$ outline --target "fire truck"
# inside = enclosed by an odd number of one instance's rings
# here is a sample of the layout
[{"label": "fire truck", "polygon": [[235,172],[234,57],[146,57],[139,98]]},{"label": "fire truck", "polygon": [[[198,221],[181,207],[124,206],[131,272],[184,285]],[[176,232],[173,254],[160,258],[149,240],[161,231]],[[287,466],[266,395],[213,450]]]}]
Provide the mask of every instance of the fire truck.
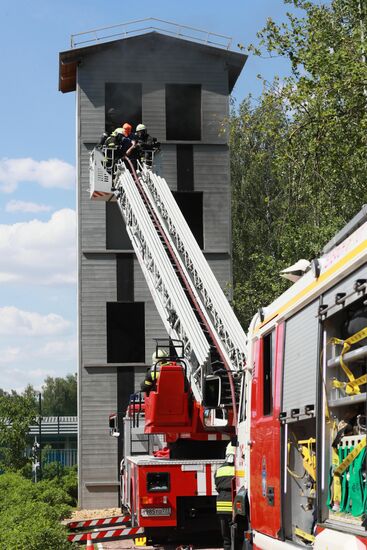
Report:
[{"label": "fire truck", "polygon": [[311,547],[317,550],[351,550],[367,548],[366,527],[367,494],[366,485],[367,246],[367,207],[325,246],[322,254],[311,262],[301,261],[284,272],[294,284],[270,305],[259,310],[252,320],[246,337],[187,225],[165,181],[149,166],[139,164],[137,172],[120,161],[113,174],[106,169],[106,158],[97,150],[92,153],[90,193],[93,200],[114,200],[118,202],[138,259],[174,349],[168,365],[161,364],[156,388],[142,400],[129,406],[127,415],[136,426],[136,414],[144,421],[144,435],[163,437],[154,449],[170,446],[170,459],[155,457],[153,452],[125,455],[122,495],[133,521],[158,537],[163,532],[189,529],[195,518],[201,531],[213,522],[215,492],[213,488],[213,473],[229,438],[236,446],[236,464],[233,488],[233,547],[291,550],[298,547]]},{"label": "fire truck", "polygon": [[254,549],[293,549],[301,547],[312,547],[317,550],[350,550],[367,548],[366,421],[367,313],[367,205],[360,213],[326,245],[321,256],[310,262],[302,261],[285,272],[294,284],[269,306],[259,310],[251,322],[248,333],[247,372],[243,382],[237,430],[236,483],[233,505],[233,538],[242,542],[251,541]]},{"label": "fire truck", "polygon": [[[117,415],[110,416],[111,434],[117,436],[125,429],[125,454],[121,470],[122,506],[130,513],[132,526],[144,527],[147,536],[155,542],[179,535],[180,539],[200,533],[206,537],[218,532],[214,478],[215,470],[223,460],[226,446],[235,435],[241,384],[247,352],[246,336],[230,305],[185,220],[164,178],[156,173],[154,158],[139,163],[136,171],[128,159],[114,162],[113,151],[102,151],[96,148],[90,156],[90,196],[93,201],[117,201],[136,255],[169,338],[167,344],[157,341],[157,350],[167,349],[166,357],[154,364],[156,384],[152,390],[129,404],[123,429]],[[134,437],[140,441],[140,450],[126,446]],[[165,456],[157,452],[163,445],[169,450]],[[142,426],[146,439],[143,444]]]}]

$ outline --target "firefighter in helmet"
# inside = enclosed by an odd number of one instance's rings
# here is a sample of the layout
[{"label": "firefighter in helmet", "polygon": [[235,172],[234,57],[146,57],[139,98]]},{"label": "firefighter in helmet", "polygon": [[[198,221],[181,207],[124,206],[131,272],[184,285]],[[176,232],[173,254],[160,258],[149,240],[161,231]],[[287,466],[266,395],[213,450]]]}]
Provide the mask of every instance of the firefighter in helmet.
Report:
[{"label": "firefighter in helmet", "polygon": [[152,358],[152,366],[147,370],[144,381],[141,384],[141,390],[149,395],[150,391],[156,389],[156,384],[159,377],[160,369],[163,364],[168,364],[163,362],[163,358],[168,357],[168,351],[158,348],[156,352],[153,353]]},{"label": "firefighter in helmet", "polygon": [[129,156],[136,170],[138,161],[144,161],[146,165],[150,166],[152,163],[152,156],[153,152],[159,151],[160,147],[160,143],[158,143],[156,138],[151,137],[148,133],[147,128],[144,124],[141,123],[137,125],[134,136],[132,138],[133,144],[134,142],[134,147]]},{"label": "firefighter in helmet", "polygon": [[215,484],[218,494],[216,504],[217,513],[220,520],[220,524],[224,550],[231,550],[231,527],[230,527],[232,519],[232,479],[235,474],[234,460],[235,448],[230,442],[226,449],[226,454],[224,463],[218,468],[215,474]]},{"label": "firefighter in helmet", "polygon": [[99,148],[103,147],[106,148],[107,160],[107,168],[113,173],[113,166],[118,160],[130,155],[134,147],[134,142],[132,139],[132,126],[128,123],[124,123],[113,131],[107,138],[104,133],[98,146]]}]

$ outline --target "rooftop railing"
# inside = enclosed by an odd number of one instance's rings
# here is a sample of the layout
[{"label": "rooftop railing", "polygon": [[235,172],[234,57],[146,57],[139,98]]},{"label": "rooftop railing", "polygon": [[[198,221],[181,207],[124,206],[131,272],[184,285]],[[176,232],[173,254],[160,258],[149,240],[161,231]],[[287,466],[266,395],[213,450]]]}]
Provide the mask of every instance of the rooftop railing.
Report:
[{"label": "rooftop railing", "polygon": [[215,33],[185,25],[181,25],[174,22],[153,18],[146,18],[106,27],[104,27],[71,35],[71,47],[72,49],[82,45],[110,41],[155,31],[172,36],[226,49],[230,48],[232,42],[232,38],[227,36]]}]

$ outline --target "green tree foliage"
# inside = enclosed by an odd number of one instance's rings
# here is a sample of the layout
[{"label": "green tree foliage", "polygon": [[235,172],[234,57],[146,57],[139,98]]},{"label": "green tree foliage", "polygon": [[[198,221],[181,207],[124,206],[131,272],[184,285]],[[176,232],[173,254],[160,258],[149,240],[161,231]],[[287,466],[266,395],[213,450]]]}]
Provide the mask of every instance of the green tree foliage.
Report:
[{"label": "green tree foliage", "polygon": [[63,378],[57,378],[47,377],[42,388],[42,416],[73,416],[77,415],[77,378],[76,374],[72,375],[70,374]]},{"label": "green tree foliage", "polygon": [[69,515],[71,499],[65,490],[54,480],[35,484],[16,473],[8,473],[0,476],[0,520],[2,527],[0,533],[0,547],[5,550],[55,550],[66,550],[75,547],[67,541],[66,530],[59,521]]},{"label": "green tree foliage", "polygon": [[335,0],[327,4],[317,5],[305,0],[284,0],[303,12],[303,17],[288,13],[288,22],[279,26],[271,19],[259,34],[259,47],[249,47],[256,54],[281,55],[290,61],[291,74],[270,84],[264,82],[264,91],[256,106],[248,98],[232,113],[230,138],[232,155],[234,267],[235,286],[234,303],[245,326],[257,308],[270,302],[287,284],[279,278],[279,271],[302,257],[311,259],[319,254],[323,246],[361,207],[366,200],[367,184],[365,175],[367,166],[366,129],[367,69],[364,57],[367,47],[365,35],[366,21],[365,4],[356,0]]},{"label": "green tree foliage", "polygon": [[21,396],[15,392],[9,393],[4,392],[0,397],[0,463],[2,469],[19,470],[23,468],[29,461],[25,455],[25,450],[27,446],[29,426],[36,423],[37,419],[37,406],[33,389],[29,386]]}]

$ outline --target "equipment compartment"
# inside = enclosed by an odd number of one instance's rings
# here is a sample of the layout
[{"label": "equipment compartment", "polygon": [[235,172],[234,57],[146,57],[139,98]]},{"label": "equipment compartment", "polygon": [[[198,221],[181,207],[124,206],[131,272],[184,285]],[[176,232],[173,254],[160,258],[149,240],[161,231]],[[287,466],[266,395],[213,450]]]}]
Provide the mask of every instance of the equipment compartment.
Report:
[{"label": "equipment compartment", "polygon": [[[366,468],[366,412],[367,352],[367,307],[365,297],[361,298],[355,293],[357,300],[346,308],[341,301],[342,309],[323,321],[322,349],[320,367],[322,372],[321,403],[321,500],[320,505],[322,521],[358,531],[366,529],[367,497]],[[343,295],[339,295],[339,300],[343,300]],[[365,286],[361,292],[365,293]]]}]

